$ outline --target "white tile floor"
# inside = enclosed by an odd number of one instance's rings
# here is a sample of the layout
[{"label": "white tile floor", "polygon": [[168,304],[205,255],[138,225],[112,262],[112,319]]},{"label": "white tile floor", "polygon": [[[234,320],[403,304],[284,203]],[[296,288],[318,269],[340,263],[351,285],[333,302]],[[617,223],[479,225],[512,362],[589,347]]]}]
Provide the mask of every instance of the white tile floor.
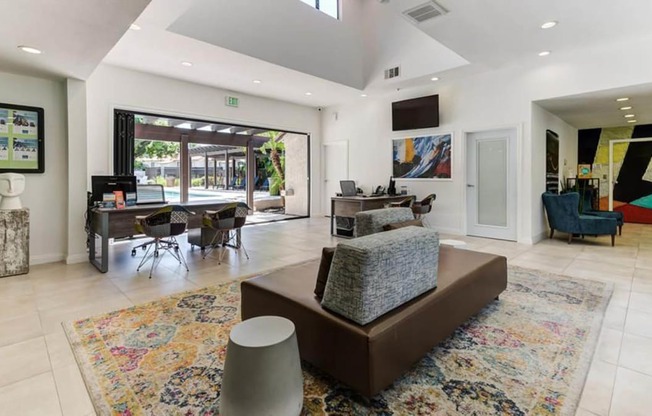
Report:
[{"label": "white tile floor", "polygon": [[[319,256],[322,247],[335,245],[339,239],[328,236],[328,222],[324,217],[244,227],[243,237],[251,258],[247,260],[230,252],[223,264],[218,267],[216,259],[202,260],[200,251],[184,247],[191,272],[187,272],[170,258],[164,258],[151,280],[147,278],[148,269],[136,274],[138,259],[130,257],[130,242],[114,244],[110,271],[103,275],[87,263],[67,266],[59,263],[32,267],[28,275],[0,278],[0,415],[90,415],[94,412],[60,323],[153,300],[169,294],[207,286]],[[608,237],[590,238],[567,245],[564,234],[533,246],[471,237],[441,236],[466,241],[470,249],[505,255],[511,264],[614,283],[615,290],[604,320],[602,333],[587,380],[577,415],[652,415],[652,265],[652,226],[627,224],[622,237],[617,238],[616,247],[612,248]]]}]

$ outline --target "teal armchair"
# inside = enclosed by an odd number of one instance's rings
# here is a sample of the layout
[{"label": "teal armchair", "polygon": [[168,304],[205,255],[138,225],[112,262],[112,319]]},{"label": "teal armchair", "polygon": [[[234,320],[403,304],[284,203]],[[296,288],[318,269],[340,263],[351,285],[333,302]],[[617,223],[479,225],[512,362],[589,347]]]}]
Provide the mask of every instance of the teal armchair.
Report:
[{"label": "teal armchair", "polygon": [[574,233],[581,236],[588,235],[611,235],[611,245],[615,246],[615,237],[617,230],[617,220],[613,218],[607,218],[591,215],[580,215],[579,210],[579,203],[580,195],[574,192],[559,195],[551,193],[543,193],[542,198],[551,230],[550,235],[551,239],[556,231],[569,233],[568,242],[570,245]]},{"label": "teal armchair", "polygon": [[622,236],[622,229],[624,222],[624,213],[616,211],[594,210],[592,206],[593,195],[595,191],[592,189],[586,189],[583,194],[582,214],[607,218],[612,218],[617,221],[618,229],[618,234]]}]

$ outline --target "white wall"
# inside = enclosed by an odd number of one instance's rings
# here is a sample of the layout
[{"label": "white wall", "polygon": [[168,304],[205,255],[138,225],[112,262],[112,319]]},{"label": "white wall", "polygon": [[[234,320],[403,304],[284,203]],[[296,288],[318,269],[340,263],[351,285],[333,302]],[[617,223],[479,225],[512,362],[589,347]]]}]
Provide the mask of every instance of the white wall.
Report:
[{"label": "white wall", "polygon": [[[535,242],[543,230],[543,213],[540,207],[540,191],[544,190],[545,164],[545,140],[533,139],[533,124],[544,127],[549,123],[558,134],[573,134],[571,126],[562,126],[559,120],[541,120],[542,113],[533,117],[532,102],[537,100],[651,82],[652,55],[639,54],[652,41],[651,37],[635,42],[606,45],[565,54],[551,55],[544,60],[536,57],[497,70],[453,81],[446,81],[444,75],[438,83],[396,92],[387,96],[362,98],[354,103],[330,107],[323,112],[323,142],[348,140],[350,144],[350,177],[367,189],[373,185],[386,183],[391,173],[391,138],[422,134],[453,133],[453,182],[410,182],[411,189],[419,198],[435,191],[437,198],[428,221],[442,231],[465,234],[464,159],[464,132],[510,127],[519,128],[518,147],[518,240],[525,243]],[[440,127],[421,131],[391,132],[391,102],[434,93],[440,94]],[[573,160],[574,144],[567,143],[568,161]],[[636,56],[636,65],[622,65],[631,59]],[[535,126],[538,135],[541,129]],[[542,134],[545,139],[545,127]]]},{"label": "white wall", "polygon": [[[87,81],[88,117],[88,175],[113,173],[112,159],[113,127],[113,109],[118,108],[171,115],[185,116],[213,121],[219,121],[306,133],[311,133],[311,149],[320,149],[320,117],[317,109],[276,100],[257,97],[190,83],[102,64]],[[319,183],[319,158],[316,158],[311,154],[312,183]],[[239,108],[225,106],[224,95],[234,95],[240,98]],[[311,195],[313,199],[319,198],[313,188]]]},{"label": "white wall", "polygon": [[66,79],[68,142],[68,161],[67,165],[68,183],[67,208],[68,212],[67,249],[66,263],[73,263],[87,261],[88,257],[86,250],[86,234],[84,228],[84,217],[87,207],[86,185],[87,181],[87,142],[88,138],[87,131],[87,108],[86,85],[84,81],[72,79]]},{"label": "white wall", "polygon": [[543,176],[537,174],[532,177],[532,209],[542,215],[532,215],[532,228],[533,242],[539,241],[545,237],[548,227],[543,214],[543,206],[540,195],[545,191],[546,149],[546,130],[550,130],[558,134],[559,140],[559,158],[560,162],[559,173],[560,181],[566,176],[566,169],[577,166],[578,138],[578,129],[570,125],[558,117],[539,106],[533,103],[532,108],[531,132],[533,155],[532,167],[535,172],[544,172]]},{"label": "white wall", "polygon": [[0,102],[39,107],[44,108],[45,122],[45,174],[26,174],[26,188],[21,198],[23,205],[30,209],[30,264],[36,264],[63,260],[66,252],[67,230],[67,167],[66,110],[66,96],[64,86],[62,82],[22,76],[4,73],[0,73]]}]

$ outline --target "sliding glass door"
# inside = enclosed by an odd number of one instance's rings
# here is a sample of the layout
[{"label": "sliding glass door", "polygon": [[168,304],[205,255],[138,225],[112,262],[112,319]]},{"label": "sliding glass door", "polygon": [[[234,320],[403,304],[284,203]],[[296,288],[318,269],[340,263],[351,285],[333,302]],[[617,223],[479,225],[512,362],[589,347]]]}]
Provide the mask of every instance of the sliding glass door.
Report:
[{"label": "sliding glass door", "polygon": [[[188,202],[206,200],[221,202],[241,201],[247,203],[253,212],[249,222],[271,221],[309,216],[310,208],[310,137],[304,134],[230,125],[221,123],[191,120],[149,114],[131,113],[133,132],[128,131],[128,123],[122,123],[126,128],[115,136],[116,165],[126,169],[133,166],[133,171],[122,173],[136,175],[140,184],[160,184],[164,186],[166,199],[171,202]],[[130,112],[116,111],[116,117],[130,117]]]}]

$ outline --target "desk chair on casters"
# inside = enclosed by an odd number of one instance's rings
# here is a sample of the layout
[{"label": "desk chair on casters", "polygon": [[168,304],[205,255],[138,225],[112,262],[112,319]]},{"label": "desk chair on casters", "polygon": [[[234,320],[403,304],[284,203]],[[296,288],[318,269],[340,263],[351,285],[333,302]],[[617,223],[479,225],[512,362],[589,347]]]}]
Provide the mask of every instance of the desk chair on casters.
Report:
[{"label": "desk chair on casters", "polygon": [[241,228],[245,223],[249,209],[248,205],[242,202],[228,204],[217,211],[206,211],[203,216],[202,221],[202,226],[211,229],[216,233],[208,248],[205,249],[203,257],[205,259],[208,254],[218,247],[222,246],[223,248],[218,258],[218,264],[221,264],[223,257],[226,252],[226,247],[229,246],[238,250],[242,248],[247,259],[250,259],[241,238]]},{"label": "desk chair on casters", "polygon": [[[181,205],[171,205],[162,208],[146,216],[136,217],[135,227],[137,232],[153,238],[153,240],[146,245],[146,252],[137,269],[138,272],[150,259],[152,262],[149,275],[151,279],[154,267],[159,263],[163,255],[168,252],[189,270],[183,254],[179,249],[179,245],[175,237],[181,234],[185,231],[187,224],[188,214],[195,214]],[[131,253],[134,257],[137,249],[134,248]]]},{"label": "desk chair on casters", "polygon": [[[145,185],[137,185],[137,204],[143,205],[146,204],[166,204],[164,186],[157,184],[147,184]],[[143,243],[132,248],[132,256],[136,256],[136,249],[140,248],[144,250],[151,244],[155,242],[155,239],[151,239]]]}]

